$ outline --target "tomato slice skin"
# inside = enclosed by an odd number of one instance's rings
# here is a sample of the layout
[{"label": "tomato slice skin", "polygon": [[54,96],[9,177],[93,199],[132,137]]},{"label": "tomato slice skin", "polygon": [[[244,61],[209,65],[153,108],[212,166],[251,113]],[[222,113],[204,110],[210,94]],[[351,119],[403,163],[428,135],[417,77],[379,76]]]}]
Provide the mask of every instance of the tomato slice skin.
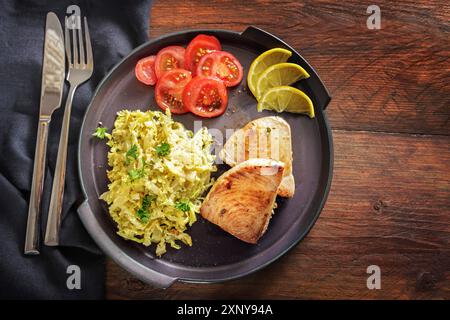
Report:
[{"label": "tomato slice skin", "polygon": [[240,83],[243,77],[243,68],[238,59],[229,52],[221,51],[216,51],[205,55],[201,58],[197,66],[196,75],[211,76],[216,77],[222,80],[227,87],[235,86]]},{"label": "tomato slice skin", "polygon": [[162,77],[159,79],[155,88],[155,98],[158,105],[164,112],[168,107],[172,114],[183,114],[189,111],[185,106],[183,102],[183,92],[187,84],[191,82],[192,77],[191,72],[184,69],[173,69],[164,73]]},{"label": "tomato slice skin", "polygon": [[178,46],[169,46],[160,50],[156,56],[155,63],[155,72],[158,79],[163,76],[164,73],[168,71],[173,69],[184,68],[185,52],[185,48]]},{"label": "tomato slice skin", "polygon": [[151,56],[140,59],[137,63],[135,67],[135,75],[138,80],[142,83],[146,84],[147,85],[154,85],[157,81],[157,79],[154,68],[156,56],[153,55]]},{"label": "tomato slice skin", "polygon": [[196,71],[196,67],[201,57],[206,54],[215,51],[221,51],[221,45],[219,41],[216,37],[202,34],[195,36],[188,45],[185,52],[185,68],[190,71],[195,72]]},{"label": "tomato slice skin", "polygon": [[227,107],[228,99],[227,90],[225,84],[220,79],[213,77],[196,76],[186,86],[183,93],[183,103],[188,110],[197,115],[203,117],[210,118],[219,116],[224,113]]}]

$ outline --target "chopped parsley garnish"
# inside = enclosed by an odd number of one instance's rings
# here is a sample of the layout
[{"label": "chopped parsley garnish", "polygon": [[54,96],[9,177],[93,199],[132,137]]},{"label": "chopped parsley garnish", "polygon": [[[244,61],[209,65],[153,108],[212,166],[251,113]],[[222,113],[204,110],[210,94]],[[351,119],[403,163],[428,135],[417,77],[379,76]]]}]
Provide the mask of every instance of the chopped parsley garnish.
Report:
[{"label": "chopped parsley garnish", "polygon": [[102,126],[98,126],[93,134],[93,136],[98,138],[100,139],[104,139],[106,135],[107,131],[107,128]]},{"label": "chopped parsley garnish", "polygon": [[137,214],[138,218],[143,222],[145,223],[148,222],[149,218],[149,213],[148,211],[144,211],[141,207],[139,210],[138,208]]},{"label": "chopped parsley garnish", "polygon": [[131,148],[126,152],[126,159],[125,164],[127,165],[131,163],[132,161],[136,160],[138,156],[138,152],[137,145],[133,144]]},{"label": "chopped parsley garnish", "polygon": [[132,169],[128,171],[128,174],[132,181],[145,177],[146,174],[145,169],[145,168],[149,166],[146,164],[144,159],[142,159],[142,167],[139,169]]},{"label": "chopped parsley garnish", "polygon": [[140,169],[133,169],[129,170],[128,174],[132,181],[143,177],[145,175],[142,169],[142,168]]},{"label": "chopped parsley garnish", "polygon": [[186,212],[190,211],[190,207],[189,203],[180,201],[178,202],[176,202],[175,207],[177,209],[183,211],[181,212]]},{"label": "chopped parsley garnish", "polygon": [[150,214],[148,210],[152,201],[156,200],[156,196],[152,195],[145,195],[142,202],[141,208],[138,209],[137,214],[138,218],[143,222],[145,223],[148,222]]},{"label": "chopped parsley garnish", "polygon": [[170,152],[170,145],[167,143],[162,143],[155,148],[157,149],[155,149],[158,156],[165,156],[169,154]]}]

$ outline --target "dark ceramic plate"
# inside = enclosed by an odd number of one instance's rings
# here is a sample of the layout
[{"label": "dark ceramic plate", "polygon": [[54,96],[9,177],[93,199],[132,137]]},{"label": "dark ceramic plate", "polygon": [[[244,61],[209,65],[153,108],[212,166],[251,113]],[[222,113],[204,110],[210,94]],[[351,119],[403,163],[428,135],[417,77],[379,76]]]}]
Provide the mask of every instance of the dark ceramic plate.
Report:
[{"label": "dark ceramic plate", "polygon": [[[169,287],[175,280],[195,282],[214,282],[238,278],[266,266],[284,254],[306,235],[318,217],[326,199],[331,182],[333,157],[331,133],[323,111],[330,100],[330,96],[315,71],[295,50],[271,34],[250,26],[242,33],[217,30],[199,30],[174,33],[150,41],[136,49],[116,66],[104,79],[99,86],[86,113],[82,128],[79,147],[79,172],[86,200],[80,207],[78,211],[87,230],[103,251],[124,268],[139,278],[158,287]],[[305,116],[286,113],[280,114],[291,126],[293,143],[293,171],[296,182],[296,193],[292,199],[277,198],[278,207],[266,233],[256,245],[246,244],[201,218],[188,231],[193,240],[193,247],[183,246],[181,250],[170,249],[161,259],[154,256],[155,246],[146,247],[131,241],[126,241],[116,234],[116,226],[109,216],[106,204],[97,198],[107,189],[107,146],[91,137],[99,121],[109,128],[113,128],[116,112],[123,109],[158,109],[154,100],[153,89],[138,82],[134,75],[135,64],[140,58],[157,53],[162,48],[169,45],[186,45],[198,33],[214,34],[223,45],[223,49],[232,53],[240,60],[246,73],[253,59],[266,50],[276,47],[284,47],[294,52],[290,60],[306,69],[312,77],[298,83],[298,87],[307,93],[314,103],[316,116],[313,120]],[[276,114],[269,111],[258,113],[256,109],[256,101],[246,87],[244,79],[241,84],[229,91],[229,104],[227,113],[215,119],[201,119],[190,114],[174,116],[175,120],[181,122],[189,129],[193,129],[193,120],[202,120],[205,126],[222,130],[229,128],[238,129],[253,119]],[[220,165],[219,172],[226,170],[227,165]]]}]

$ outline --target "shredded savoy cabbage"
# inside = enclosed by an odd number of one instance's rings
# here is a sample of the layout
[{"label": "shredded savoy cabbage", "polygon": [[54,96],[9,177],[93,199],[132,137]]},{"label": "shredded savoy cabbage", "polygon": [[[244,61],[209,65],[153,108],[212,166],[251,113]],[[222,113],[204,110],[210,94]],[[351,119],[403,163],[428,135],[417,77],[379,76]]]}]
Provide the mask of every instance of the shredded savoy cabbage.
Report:
[{"label": "shredded savoy cabbage", "polygon": [[147,245],[156,244],[156,255],[161,257],[166,251],[166,244],[177,249],[181,248],[178,240],[191,247],[192,243],[191,237],[186,233],[187,227],[194,223],[203,199],[202,195],[212,184],[211,173],[215,171],[214,157],[211,153],[213,139],[205,127],[194,134],[180,123],[174,121],[169,112],[149,111],[144,112],[123,110],[118,113],[111,135],[107,135],[108,140],[107,144],[110,148],[108,155],[108,163],[110,167],[107,174],[109,180],[108,191],[100,196],[109,205],[109,213],[118,226],[118,234],[123,238]]}]

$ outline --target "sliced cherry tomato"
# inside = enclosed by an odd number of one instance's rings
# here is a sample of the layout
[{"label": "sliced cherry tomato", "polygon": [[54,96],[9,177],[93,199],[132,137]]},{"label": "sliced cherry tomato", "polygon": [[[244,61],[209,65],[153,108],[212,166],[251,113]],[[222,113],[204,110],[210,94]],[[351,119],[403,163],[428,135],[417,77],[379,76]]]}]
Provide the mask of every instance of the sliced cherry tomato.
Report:
[{"label": "sliced cherry tomato", "polygon": [[221,45],[219,41],[216,37],[201,34],[192,39],[187,47],[185,53],[185,68],[193,72],[196,72],[196,67],[201,57],[206,54],[214,51],[221,50]]},{"label": "sliced cherry tomato", "polygon": [[177,114],[182,114],[188,112],[183,103],[183,91],[185,87],[192,79],[191,72],[183,69],[173,69],[163,74],[163,76],[159,79],[155,88],[155,98],[158,105],[161,109],[166,110],[168,107],[172,113]]},{"label": "sliced cherry tomato", "polygon": [[187,109],[196,115],[209,118],[218,116],[224,113],[226,109],[228,99],[226,86],[224,84],[220,79],[213,77],[196,76],[187,85],[183,93],[183,103]]},{"label": "sliced cherry tomato", "polygon": [[152,56],[146,57],[139,60],[135,67],[135,74],[137,79],[141,82],[147,85],[153,85],[156,83],[157,79],[155,73],[154,67],[156,56]]},{"label": "sliced cherry tomato", "polygon": [[211,76],[216,77],[222,80],[227,87],[235,86],[242,80],[243,74],[243,70],[242,66],[238,60],[230,53],[222,51],[216,51],[207,54],[202,57],[199,62],[196,71],[196,75]]},{"label": "sliced cherry tomato", "polygon": [[170,70],[180,68],[184,68],[184,63],[185,49],[180,46],[169,46],[164,48],[159,51],[156,57],[155,64],[155,72],[158,79],[166,72]]}]

